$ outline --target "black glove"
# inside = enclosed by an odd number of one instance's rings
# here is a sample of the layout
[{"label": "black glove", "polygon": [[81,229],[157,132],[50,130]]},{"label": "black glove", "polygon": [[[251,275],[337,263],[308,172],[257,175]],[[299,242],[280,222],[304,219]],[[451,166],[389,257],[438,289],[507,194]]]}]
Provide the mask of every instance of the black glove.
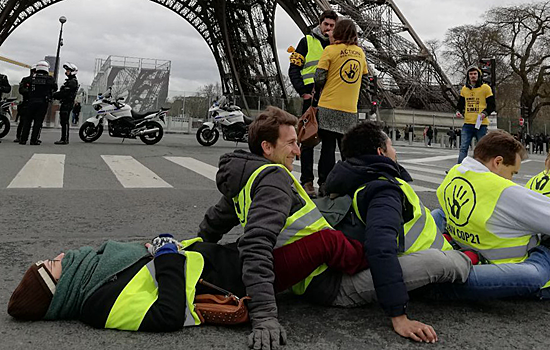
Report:
[{"label": "black glove", "polygon": [[279,349],[281,345],[286,345],[287,333],[276,318],[272,317],[268,318],[252,322],[253,326],[252,332],[249,336],[248,343],[249,348],[256,350],[272,350]]}]

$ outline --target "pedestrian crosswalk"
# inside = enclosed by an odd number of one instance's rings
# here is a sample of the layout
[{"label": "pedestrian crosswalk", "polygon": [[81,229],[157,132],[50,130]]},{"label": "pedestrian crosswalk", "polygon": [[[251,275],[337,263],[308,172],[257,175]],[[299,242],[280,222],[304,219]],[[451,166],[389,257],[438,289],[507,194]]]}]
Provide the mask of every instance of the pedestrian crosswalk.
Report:
[{"label": "pedestrian crosswalk", "polygon": [[[216,179],[217,167],[192,157],[172,156],[156,156],[154,160],[148,159],[140,159],[127,155],[102,155],[93,160],[88,159],[80,166],[92,169],[85,172],[86,176],[93,176],[102,175],[104,181],[116,181],[104,189],[118,188],[131,189],[172,188],[193,187],[189,172],[197,174],[192,180],[200,182],[202,186],[215,188],[211,185]],[[70,187],[65,180],[71,177],[71,171],[79,167],[79,159],[74,159],[64,154],[42,154],[36,153],[31,156],[12,179],[2,182],[6,189],[60,189]],[[443,168],[431,165],[427,166],[420,164],[419,159],[412,162],[402,161],[414,180],[412,185],[416,192],[434,192],[444,179],[445,173]],[[300,176],[299,161],[295,161],[293,173],[299,180]],[[80,185],[71,188],[87,189],[86,184],[86,179],[81,179]],[[528,179],[519,176],[515,181],[523,186]],[[314,163],[314,171],[316,174],[318,166]],[[66,164],[71,163],[68,168]]]},{"label": "pedestrian crosswalk", "polygon": [[8,186],[8,188],[63,188],[65,154],[34,154],[31,158],[19,172]]}]

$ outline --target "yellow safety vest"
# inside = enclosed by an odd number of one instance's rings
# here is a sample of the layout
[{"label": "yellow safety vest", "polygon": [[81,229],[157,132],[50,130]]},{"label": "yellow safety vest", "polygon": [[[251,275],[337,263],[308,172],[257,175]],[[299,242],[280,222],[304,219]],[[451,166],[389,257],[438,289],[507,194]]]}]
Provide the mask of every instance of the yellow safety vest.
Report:
[{"label": "yellow safety vest", "polygon": [[[405,255],[428,249],[449,250],[453,250],[452,246],[450,245],[438,229],[430,212],[423,204],[420,199],[409,184],[400,178],[396,178],[407,200],[413,206],[413,218],[408,221],[404,224],[404,239],[402,240],[398,236],[399,255]],[[365,219],[360,216],[357,200],[359,193],[364,190],[366,186],[362,186],[354,192],[353,207],[358,218],[365,224]]]},{"label": "yellow safety vest", "polygon": [[316,38],[311,35],[306,35],[308,50],[305,60],[304,65],[301,71],[302,78],[305,85],[312,84],[314,83],[314,78],[315,72],[317,68],[318,63],[324,49],[320,41]]},{"label": "yellow safety vest", "polygon": [[490,231],[486,225],[493,212],[502,193],[507,187],[516,186],[513,182],[491,172],[480,172],[467,171],[463,174],[457,169],[462,165],[458,164],[453,167],[437,190],[437,197],[447,219],[447,231],[461,247],[474,249],[480,253],[493,264],[507,263],[518,263],[524,261],[528,256],[528,251],[540,243],[537,236],[519,232],[514,236],[500,237]]},{"label": "yellow safety vest", "polygon": [[550,198],[550,173],[545,170],[532,178],[527,182],[526,187],[532,190],[540,193]]},{"label": "yellow safety vest", "polygon": [[[295,187],[300,197],[304,200],[306,204],[287,219],[284,226],[278,236],[276,244],[274,248],[289,244],[311,234],[327,228],[332,228],[322,215],[314,203],[297,180],[287,168],[279,164],[267,164],[256,169],[238,195],[233,198],[236,213],[243,227],[246,227],[249,210],[252,202],[251,191],[254,182],[257,176],[265,169],[269,167],[279,167],[285,170],[292,179]],[[327,265],[323,264],[312,272],[306,279],[293,286],[292,290],[295,294],[300,295],[304,293],[313,278],[323,272],[327,269]]]},{"label": "yellow safety vest", "polygon": [[[110,312],[105,325],[105,328],[134,331],[138,330],[145,316],[150,308],[158,298],[158,285],[156,278],[154,260],[152,260],[144,266],[140,270],[124,288],[117,298]],[[186,257],[184,269],[186,280],[186,305],[184,327],[200,325],[200,320],[194,309],[195,287],[202,273],[204,265],[204,260],[201,254],[196,252],[184,251]]]}]

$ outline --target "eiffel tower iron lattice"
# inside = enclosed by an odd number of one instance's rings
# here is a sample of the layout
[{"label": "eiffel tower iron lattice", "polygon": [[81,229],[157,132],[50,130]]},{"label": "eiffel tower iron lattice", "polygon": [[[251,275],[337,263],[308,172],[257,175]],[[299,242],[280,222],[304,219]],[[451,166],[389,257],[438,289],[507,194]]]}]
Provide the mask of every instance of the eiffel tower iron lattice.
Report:
[{"label": "eiffel tower iron lattice", "polygon": [[[217,0],[148,0],[175,12],[193,26],[207,43],[217,63],[224,93],[244,96],[261,96],[267,98],[286,98],[275,41],[274,22],[276,5],[280,5],[294,21],[302,32],[306,33],[317,24],[318,18],[323,9],[332,8],[342,15],[353,19],[360,28],[361,43],[366,51],[369,71],[377,73],[382,102],[387,107],[415,108],[426,110],[450,110],[458,98],[458,94],[432,55],[392,0],[237,0],[233,1]],[[64,0],[0,0],[0,46],[19,25],[41,10]],[[366,105],[373,97],[363,88],[360,104]],[[245,108],[250,104],[244,99]]]}]

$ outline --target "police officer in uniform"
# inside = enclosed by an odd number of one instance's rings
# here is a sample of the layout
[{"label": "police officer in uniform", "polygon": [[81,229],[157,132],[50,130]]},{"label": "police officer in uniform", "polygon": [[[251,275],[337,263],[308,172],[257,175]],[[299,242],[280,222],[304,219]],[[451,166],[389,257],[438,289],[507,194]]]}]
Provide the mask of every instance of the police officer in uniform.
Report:
[{"label": "police officer in uniform", "polygon": [[30,89],[28,95],[28,102],[29,100],[27,117],[25,118],[19,144],[26,144],[30,133],[31,123],[33,124],[30,145],[39,145],[38,139],[47,110],[52,97],[53,92],[57,90],[57,85],[54,79],[49,74],[50,64],[46,61],[41,61],[36,64],[36,74],[31,77]]},{"label": "police officer in uniform", "polygon": [[[11,91],[11,87],[8,80],[7,76],[3,74],[0,74],[0,101],[3,93],[8,93]],[[0,142],[1,144],[1,139]]]},{"label": "police officer in uniform", "polygon": [[60,121],[62,129],[61,139],[54,143],[63,145],[69,143],[69,124],[70,114],[73,107],[79,84],[76,77],[78,70],[77,66],[71,63],[65,63],[63,66],[67,79],[59,91],[54,94],[54,98],[61,101],[60,114]]},{"label": "police officer in uniform", "polygon": [[[29,110],[29,94],[32,78],[36,72],[36,65],[33,65],[30,71],[30,75],[26,77],[22,78],[19,87],[19,92],[22,96],[22,102],[19,104],[18,109],[19,122],[16,133],[16,137],[13,142],[20,142],[21,135],[25,121],[27,118]],[[37,142],[40,143],[40,140],[37,139]]]}]

